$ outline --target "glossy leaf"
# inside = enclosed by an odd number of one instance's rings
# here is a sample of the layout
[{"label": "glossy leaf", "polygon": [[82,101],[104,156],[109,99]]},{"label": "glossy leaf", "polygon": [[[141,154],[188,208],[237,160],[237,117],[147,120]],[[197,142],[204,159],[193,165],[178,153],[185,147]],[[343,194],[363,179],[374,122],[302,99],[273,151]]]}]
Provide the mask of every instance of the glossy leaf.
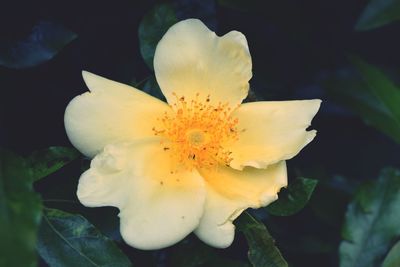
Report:
[{"label": "glossy leaf", "polygon": [[400,97],[400,89],[395,86],[383,73],[376,68],[357,59],[354,59],[354,63],[358,68],[363,79],[359,79],[353,75],[338,75],[333,79],[329,80],[325,85],[331,98],[335,101],[349,108],[361,116],[365,123],[374,127],[386,134],[400,144],[400,105],[394,101],[399,101]]},{"label": "glossy leaf", "polygon": [[32,190],[32,182],[29,171],[23,158],[16,155],[8,151],[0,150],[0,155],[1,159],[0,166],[0,254],[0,266],[36,266],[36,257],[35,246],[38,226],[40,222],[42,207],[40,197]]},{"label": "glossy leaf", "polygon": [[33,180],[36,181],[56,171],[73,160],[77,158],[80,154],[77,150],[73,148],[63,147],[50,147],[40,151],[33,152],[27,159],[28,164]]},{"label": "glossy leaf", "polygon": [[77,37],[77,35],[69,30],[60,25],[47,21],[43,21],[34,26],[29,36],[22,40],[0,44],[0,65],[10,68],[18,69],[32,67],[51,59],[64,47]]},{"label": "glossy leaf", "polygon": [[144,16],[140,24],[138,31],[140,46],[140,51],[143,58],[148,67],[153,70],[153,62],[155,50],[158,43],[162,37],[170,27],[177,22],[177,19],[173,7],[169,4],[164,3],[156,6],[148,13]]},{"label": "glossy leaf", "polygon": [[56,209],[45,209],[42,222],[39,233],[37,248],[40,255],[50,267],[90,266],[115,267],[132,266],[129,260],[118,248],[112,241],[103,235],[91,224],[83,217],[79,215],[70,214]]},{"label": "glossy leaf", "polygon": [[370,92],[374,95],[377,100],[385,106],[394,120],[400,125],[400,89],[383,73],[377,68],[373,66],[368,64],[362,60],[352,56],[351,60],[353,64],[357,67],[367,85]]},{"label": "glossy leaf", "polygon": [[378,266],[384,256],[388,251],[393,241],[400,237],[400,171],[392,169],[385,169],[381,174],[378,180],[369,182],[361,186],[354,198],[348,207],[342,232],[343,241],[341,242],[339,250],[340,258],[340,267],[373,267]]},{"label": "glossy leaf", "polygon": [[249,213],[245,212],[236,220],[236,225],[239,231],[243,232],[248,242],[249,249],[248,256],[250,261],[254,267],[263,267],[267,266],[272,267],[287,267],[288,265],[284,258],[282,256],[279,250],[275,245],[275,241],[271,236],[264,224],[254,219]]},{"label": "glossy leaf", "polygon": [[396,267],[400,266],[400,241],[398,241],[391,249],[385,259],[382,264],[382,267]]},{"label": "glossy leaf", "polygon": [[294,214],[300,211],[308,202],[318,182],[317,180],[305,178],[299,178],[294,181],[288,185],[287,189],[283,189],[279,194],[278,200],[272,203],[266,208],[269,213],[273,215],[280,216],[289,216]]},{"label": "glossy leaf", "polygon": [[364,31],[373,29],[387,24],[400,19],[400,0],[371,0],[363,11],[359,18],[355,27],[359,31]]}]

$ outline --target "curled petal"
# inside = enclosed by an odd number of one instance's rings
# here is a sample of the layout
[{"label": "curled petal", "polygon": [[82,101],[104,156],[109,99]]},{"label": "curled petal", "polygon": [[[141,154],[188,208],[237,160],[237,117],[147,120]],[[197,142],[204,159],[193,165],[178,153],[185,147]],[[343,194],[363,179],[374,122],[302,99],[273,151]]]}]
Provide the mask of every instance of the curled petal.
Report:
[{"label": "curled petal", "polygon": [[78,198],[82,204],[88,207],[93,207],[112,206],[119,207],[123,205],[129,195],[127,191],[121,184],[130,183],[129,178],[124,171],[128,168],[127,163],[127,151],[125,146],[117,145],[109,145],[105,147],[103,152],[98,154],[91,162],[91,167],[81,175],[79,182],[77,193]]},{"label": "curled petal", "polygon": [[264,168],[279,161],[289,159],[296,155],[305,146],[312,141],[316,134],[315,130],[308,131],[306,130],[310,125],[313,118],[317,112],[320,106],[321,100],[317,99],[313,100],[284,101],[268,102],[258,102],[246,103],[240,106],[232,115],[240,120],[237,126],[239,136],[237,141],[231,144],[226,144],[227,149],[232,152],[231,156],[233,159],[230,164],[231,167],[240,170],[247,166],[251,166],[257,168]]},{"label": "curled petal", "polygon": [[92,157],[101,151],[105,145],[117,142],[129,141],[141,138],[153,136],[152,127],[157,126],[157,117],[170,110],[167,104],[134,88],[84,71],[82,74],[87,85],[90,91],[76,97],[70,102],[66,109],[64,118],[66,131],[71,143],[86,156]]},{"label": "curled petal", "polygon": [[77,195],[82,204],[92,207],[97,206],[117,206],[120,210],[120,225],[122,238],[131,246],[142,249],[157,249],[169,246],[178,242],[195,229],[198,225],[203,212],[205,197],[205,186],[202,178],[197,171],[176,170],[169,151],[164,150],[158,139],[153,138],[149,140],[138,142],[117,144],[106,146],[103,152],[96,156],[92,162],[91,168],[82,175],[78,188]]},{"label": "curled petal", "polygon": [[190,101],[196,98],[196,94],[199,93],[201,98],[206,99],[210,94],[210,104],[216,105],[220,102],[224,103],[228,102],[231,107],[236,107],[247,95],[249,86],[248,82],[252,76],[252,63],[246,39],[242,33],[233,30],[220,38],[213,32],[208,29],[200,20],[194,19],[189,19],[180,22],[171,27],[160,41],[156,49],[154,60],[154,65],[156,77],[163,93],[170,104],[176,103],[176,97],[172,94],[175,93],[179,97],[183,96]]},{"label": "curled petal", "polygon": [[258,208],[269,204],[277,199],[277,194],[281,188],[287,186],[287,175],[285,162],[281,161],[264,169],[246,168],[242,171],[235,170],[231,168],[223,166],[216,170],[212,171],[203,170],[201,173],[206,180],[207,188],[207,195],[204,213],[199,225],[195,231],[196,235],[206,243],[212,246],[222,248],[228,247],[232,242],[234,238],[235,227],[232,222],[247,208]]}]

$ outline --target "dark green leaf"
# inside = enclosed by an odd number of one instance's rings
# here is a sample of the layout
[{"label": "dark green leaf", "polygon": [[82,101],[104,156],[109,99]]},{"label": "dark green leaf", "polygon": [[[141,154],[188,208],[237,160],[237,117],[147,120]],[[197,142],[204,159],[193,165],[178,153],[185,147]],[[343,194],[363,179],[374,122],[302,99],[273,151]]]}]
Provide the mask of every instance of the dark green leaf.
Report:
[{"label": "dark green leaf", "polygon": [[394,120],[400,125],[400,88],[396,87],[394,83],[383,73],[377,68],[373,66],[368,64],[360,59],[352,56],[351,60],[353,64],[357,67],[367,85],[369,90],[380,103],[387,109]]},{"label": "dark green leaf", "polygon": [[338,76],[328,81],[325,86],[328,90],[329,95],[336,101],[341,104],[348,107],[361,116],[366,124],[370,125],[385,133],[400,144],[400,128],[399,115],[400,105],[396,105],[395,100],[399,101],[400,97],[400,90],[394,86],[386,76],[374,67],[357,60],[353,61],[359,68],[364,80],[360,80],[352,75]]},{"label": "dark green leaf", "polygon": [[27,159],[28,165],[31,171],[32,179],[36,181],[56,171],[61,168],[68,163],[77,158],[80,154],[77,150],[73,148],[63,147],[49,147],[49,148],[39,151],[32,153]]},{"label": "dark green leaf", "polygon": [[51,59],[65,46],[77,37],[76,34],[57,24],[45,21],[35,25],[29,36],[22,40],[15,42],[9,42],[0,44],[0,65],[10,68],[18,69],[23,68],[32,67]]},{"label": "dark green leaf", "polygon": [[140,50],[143,58],[148,67],[153,70],[153,62],[155,50],[158,43],[162,37],[171,26],[177,22],[177,19],[173,7],[169,4],[164,3],[156,6],[145,15],[140,24],[138,32],[140,45]]},{"label": "dark green leaf", "polygon": [[364,10],[359,18],[355,27],[359,31],[364,31],[373,29],[387,24],[400,19],[400,0],[371,0]]},{"label": "dark green leaf", "polygon": [[152,76],[148,78],[141,88],[143,91],[163,101],[167,101],[166,100],[158,84],[154,75],[152,75]]},{"label": "dark green leaf", "polygon": [[79,215],[70,214],[56,209],[47,209],[44,211],[42,223],[40,227],[37,247],[40,255],[50,267],[91,266],[113,267],[126,266],[132,266],[129,260],[118,248],[111,240],[104,236],[91,224],[83,217]]},{"label": "dark green leaf", "polygon": [[362,185],[349,205],[346,213],[345,222],[342,231],[343,240],[340,245],[339,251],[340,255],[340,267],[373,267],[378,266],[389,249],[391,244],[396,238],[400,237],[400,171],[392,169],[385,169],[381,174],[378,180]]},{"label": "dark green leaf", "polygon": [[41,201],[38,195],[33,192],[30,174],[24,159],[8,151],[0,150],[1,157],[0,168],[0,249],[1,253],[0,260],[0,266],[36,266],[36,258],[35,247],[37,232],[41,216]]},{"label": "dark green leaf", "polygon": [[398,241],[391,249],[385,259],[382,265],[382,267],[399,267],[400,265],[400,241]]},{"label": "dark green leaf", "polygon": [[280,216],[289,216],[294,214],[300,211],[306,205],[310,198],[318,182],[317,180],[305,178],[297,178],[294,182],[290,183],[287,189],[283,189],[279,194],[278,200],[269,205],[266,209],[273,215]]},{"label": "dark green leaf", "polygon": [[236,225],[239,231],[243,232],[248,242],[249,248],[248,256],[251,263],[256,267],[287,267],[288,265],[275,245],[275,242],[269,233],[264,224],[261,223],[254,219],[251,215],[245,212],[236,220]]}]

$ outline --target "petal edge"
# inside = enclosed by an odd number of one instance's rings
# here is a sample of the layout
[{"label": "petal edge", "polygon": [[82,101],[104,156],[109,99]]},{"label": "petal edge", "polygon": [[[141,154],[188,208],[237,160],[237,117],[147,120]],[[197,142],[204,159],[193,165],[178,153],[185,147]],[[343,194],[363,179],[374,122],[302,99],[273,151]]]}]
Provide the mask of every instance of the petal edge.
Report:
[{"label": "petal edge", "polygon": [[84,71],[82,73],[85,81],[89,87],[90,91],[77,96],[71,100],[66,109],[64,116],[64,122],[68,138],[75,147],[88,157],[93,157],[103,149],[106,145],[118,142],[127,141],[131,141],[140,138],[145,138],[153,136],[152,127],[157,125],[157,117],[161,116],[164,112],[169,112],[170,108],[167,104],[134,88]]},{"label": "petal edge", "polygon": [[232,168],[240,170],[247,166],[258,168],[265,168],[270,165],[280,161],[290,159],[300,152],[301,149],[313,140],[316,135],[316,130],[307,131],[313,118],[319,109],[321,102],[318,98],[313,100],[275,101],[270,101],[246,103],[240,106],[233,114],[239,121],[238,125],[239,139],[234,143],[226,147],[232,152],[231,156],[233,159],[230,164]]},{"label": "petal edge", "polygon": [[252,78],[251,68],[252,64],[250,54],[245,36],[241,33],[236,31],[232,31],[220,37],[206,27],[200,20],[194,19],[189,19],[177,23],[170,28],[160,41],[157,46],[154,58],[154,67],[157,80],[168,102],[172,104],[176,102],[176,97],[172,94],[175,93],[179,97],[184,96],[188,101],[196,99],[196,94],[199,93],[201,99],[206,99],[210,94],[210,100],[209,104],[216,105],[220,102],[224,103],[227,102],[234,109],[247,95],[249,87],[248,81]]}]

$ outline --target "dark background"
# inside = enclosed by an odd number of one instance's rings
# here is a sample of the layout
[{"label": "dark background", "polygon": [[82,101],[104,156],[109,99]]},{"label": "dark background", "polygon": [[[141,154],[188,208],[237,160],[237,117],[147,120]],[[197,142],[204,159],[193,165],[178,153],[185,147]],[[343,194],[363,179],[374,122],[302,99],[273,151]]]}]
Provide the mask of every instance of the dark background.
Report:
[{"label": "dark background", "polygon": [[[352,73],[347,55],[358,55],[368,62],[396,74],[400,73],[400,26],[399,22],[366,32],[356,32],[354,26],[367,1],[338,0],[334,1],[308,0],[254,1],[250,0],[234,8],[210,1],[174,1],[179,18],[198,17],[220,35],[232,30],[241,31],[247,38],[252,56],[254,78],[250,81],[257,100],[283,100],[319,98],[323,100],[322,106],[313,123],[313,128],[318,130],[317,138],[289,163],[289,175],[291,179],[299,175],[322,180],[308,207],[295,216],[279,218],[268,218],[267,224],[286,258],[300,266],[337,266],[337,247],[340,241],[340,230],[349,193],[360,180],[376,178],[381,168],[390,165],[400,168],[400,147],[388,137],[368,126],[355,114],[331,99],[324,85],[324,81],[338,72]],[[0,104],[1,108],[0,137],[1,146],[23,154],[53,145],[71,146],[66,136],[63,123],[64,110],[71,98],[87,90],[81,77],[81,70],[86,70],[125,83],[146,79],[152,72],[144,63],[139,50],[138,29],[141,18],[155,5],[155,1],[48,1],[3,2],[0,14],[0,42],[22,39],[29,34],[35,24],[44,20],[56,22],[76,33],[78,37],[64,48],[53,59],[35,67],[15,70],[0,66]],[[62,185],[68,178],[77,181],[80,172],[70,171],[73,178],[58,177],[56,182],[36,186],[46,196],[48,188]],[[239,235],[233,246],[222,253],[234,257],[246,256],[236,252],[241,250],[243,238]],[[150,254],[124,247],[125,252],[133,258],[146,260]],[[338,193],[328,185],[346,188],[343,193]],[[109,210],[99,209],[98,216]],[[74,196],[72,188],[66,195]],[[331,214],[323,214],[325,209]]]}]

